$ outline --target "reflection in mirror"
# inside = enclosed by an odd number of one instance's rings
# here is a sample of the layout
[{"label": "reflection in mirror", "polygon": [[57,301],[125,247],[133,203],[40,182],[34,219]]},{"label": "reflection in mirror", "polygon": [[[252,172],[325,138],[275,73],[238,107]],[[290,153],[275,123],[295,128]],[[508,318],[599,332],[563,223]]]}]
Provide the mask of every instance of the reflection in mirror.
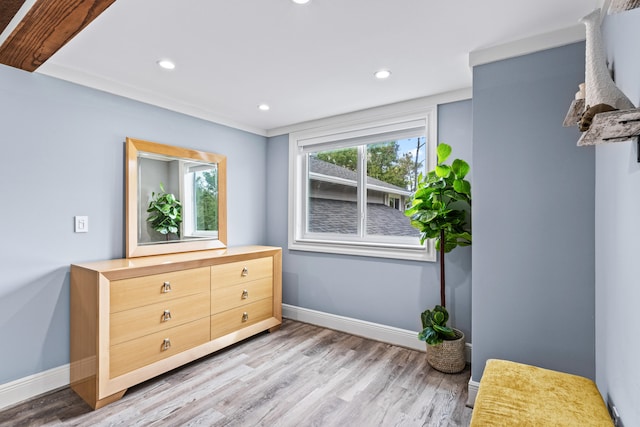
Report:
[{"label": "reflection in mirror", "polygon": [[161,156],[145,152],[138,153],[138,209],[138,244],[161,243],[184,239],[218,239],[218,164],[196,162],[185,159],[168,156]]},{"label": "reflection in mirror", "polygon": [[127,138],[127,256],[131,257],[165,253],[172,253],[226,247],[226,157],[220,155],[175,147]]}]

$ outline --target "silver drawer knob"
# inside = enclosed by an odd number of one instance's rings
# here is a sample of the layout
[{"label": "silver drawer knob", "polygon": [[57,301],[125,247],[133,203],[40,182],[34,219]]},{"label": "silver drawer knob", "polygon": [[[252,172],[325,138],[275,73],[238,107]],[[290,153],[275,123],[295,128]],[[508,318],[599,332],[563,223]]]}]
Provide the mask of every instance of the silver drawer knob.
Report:
[{"label": "silver drawer knob", "polygon": [[243,267],[242,271],[241,276],[244,276],[242,277],[248,276],[249,272],[249,271],[247,267]]},{"label": "silver drawer knob", "polygon": [[242,322],[247,322],[249,318],[249,316],[247,312],[244,312],[242,316]]},{"label": "silver drawer knob", "polygon": [[162,349],[164,351],[169,350],[171,347],[171,343],[169,338],[165,338],[163,342]]},{"label": "silver drawer knob", "polygon": [[168,282],[164,282],[162,288],[162,293],[167,293],[172,291],[170,282],[166,281]]},{"label": "silver drawer knob", "polygon": [[241,300],[242,299],[248,299],[249,296],[247,288],[246,290],[245,288],[242,292]]},{"label": "silver drawer knob", "polygon": [[162,320],[165,322],[171,320],[172,316],[171,315],[170,310],[164,310],[163,317],[162,315]]}]

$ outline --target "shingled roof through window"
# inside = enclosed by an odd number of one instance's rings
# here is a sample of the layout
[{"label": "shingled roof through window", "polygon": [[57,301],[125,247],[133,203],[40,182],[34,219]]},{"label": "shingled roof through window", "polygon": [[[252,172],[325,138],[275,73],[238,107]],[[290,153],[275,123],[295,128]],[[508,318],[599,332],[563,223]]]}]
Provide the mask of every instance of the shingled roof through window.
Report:
[{"label": "shingled roof through window", "polygon": [[[316,198],[310,198],[309,203],[309,232],[352,234],[357,234],[357,206],[355,202]],[[419,237],[419,231],[411,226],[410,222],[403,212],[385,205],[368,203],[367,233],[374,235],[401,236],[412,236]]]}]

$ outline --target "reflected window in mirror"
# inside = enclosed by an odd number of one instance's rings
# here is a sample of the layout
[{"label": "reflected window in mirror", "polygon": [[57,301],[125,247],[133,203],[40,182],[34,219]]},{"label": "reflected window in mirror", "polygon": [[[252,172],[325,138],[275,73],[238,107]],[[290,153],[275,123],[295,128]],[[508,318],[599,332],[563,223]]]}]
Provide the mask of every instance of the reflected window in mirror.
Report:
[{"label": "reflected window in mirror", "polygon": [[217,165],[190,162],[192,163],[183,162],[181,165],[184,193],[182,196],[184,201],[184,205],[183,228],[185,237],[193,237],[218,238],[218,170]]}]

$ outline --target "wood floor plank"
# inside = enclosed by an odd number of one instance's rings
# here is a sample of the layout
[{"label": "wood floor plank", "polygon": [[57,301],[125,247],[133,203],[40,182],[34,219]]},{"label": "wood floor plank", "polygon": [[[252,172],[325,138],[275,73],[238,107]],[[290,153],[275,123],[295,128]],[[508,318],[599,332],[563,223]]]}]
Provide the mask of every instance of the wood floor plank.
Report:
[{"label": "wood floor plank", "polygon": [[470,371],[468,366],[461,374],[444,374],[429,368],[425,353],[285,319],[281,328],[275,332],[261,334],[129,389],[122,399],[96,411],[92,410],[67,387],[19,404],[0,412],[0,426],[75,426],[82,427],[111,426],[267,426],[271,427],[346,426],[468,426],[472,410],[465,406]]}]

